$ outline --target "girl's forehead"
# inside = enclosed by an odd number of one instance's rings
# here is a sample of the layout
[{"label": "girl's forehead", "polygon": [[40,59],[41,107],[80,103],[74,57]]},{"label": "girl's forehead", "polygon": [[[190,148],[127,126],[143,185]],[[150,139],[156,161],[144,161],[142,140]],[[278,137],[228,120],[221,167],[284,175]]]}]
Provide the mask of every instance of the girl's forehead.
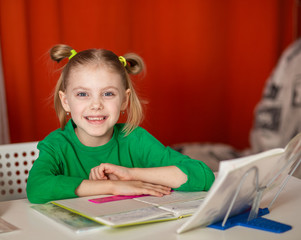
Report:
[{"label": "girl's forehead", "polygon": [[112,85],[116,87],[122,87],[123,89],[122,79],[119,73],[115,71],[106,66],[93,65],[91,66],[82,66],[74,68],[69,74],[67,87],[76,85],[81,84],[79,85],[94,87],[92,86],[99,87],[104,87],[107,85]]},{"label": "girl's forehead", "polygon": [[114,74],[118,75],[118,73],[115,69],[115,71],[110,67],[102,63],[96,63],[94,64],[87,64],[75,66],[71,69],[70,70],[70,74],[87,73],[94,73],[96,74],[100,72],[104,72],[112,74]]}]

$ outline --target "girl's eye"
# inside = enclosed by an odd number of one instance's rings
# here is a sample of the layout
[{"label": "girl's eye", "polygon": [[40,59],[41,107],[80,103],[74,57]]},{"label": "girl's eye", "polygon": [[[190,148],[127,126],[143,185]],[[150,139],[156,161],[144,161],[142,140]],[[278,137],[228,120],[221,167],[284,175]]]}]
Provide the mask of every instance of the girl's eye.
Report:
[{"label": "girl's eye", "polygon": [[104,91],[103,96],[107,97],[114,96],[114,93],[112,92],[105,92]]},{"label": "girl's eye", "polygon": [[87,93],[83,92],[79,92],[78,94],[77,92],[77,96],[82,97],[86,97],[87,95]]}]

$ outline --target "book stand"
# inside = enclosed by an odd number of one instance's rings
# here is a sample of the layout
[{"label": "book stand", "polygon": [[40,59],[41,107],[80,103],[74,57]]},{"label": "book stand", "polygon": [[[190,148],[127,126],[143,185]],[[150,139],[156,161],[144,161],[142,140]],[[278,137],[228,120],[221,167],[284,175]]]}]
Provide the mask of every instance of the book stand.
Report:
[{"label": "book stand", "polygon": [[[291,229],[292,227],[288,225],[267,219],[261,217],[269,213],[270,208],[286,185],[289,179],[295,171],[301,162],[301,152],[299,152],[293,156],[273,178],[264,186],[259,186],[258,173],[257,166],[250,169],[242,176],[241,180],[232,200],[225,216],[223,220],[207,226],[208,227],[223,230],[236,226],[242,226],[262,230],[277,233],[282,233]],[[242,188],[244,182],[246,178],[252,171],[255,171],[256,185],[256,193],[255,197],[253,201],[252,208],[241,213],[237,215],[230,217],[229,216],[239,193]],[[295,163],[295,165],[283,181],[279,189],[271,202],[268,207],[263,209],[259,208],[260,203],[264,190],[268,188],[280,175],[290,164]]]}]

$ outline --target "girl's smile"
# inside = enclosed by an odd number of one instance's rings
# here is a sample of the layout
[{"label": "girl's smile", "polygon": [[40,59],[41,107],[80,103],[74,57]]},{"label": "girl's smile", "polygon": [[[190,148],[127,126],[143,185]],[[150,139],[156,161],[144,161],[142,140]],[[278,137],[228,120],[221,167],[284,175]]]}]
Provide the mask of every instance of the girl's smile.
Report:
[{"label": "girl's smile", "polygon": [[98,125],[102,124],[109,118],[106,116],[87,116],[85,117],[84,117],[87,121],[89,124],[93,124]]},{"label": "girl's smile", "polygon": [[86,117],[85,117],[88,121],[92,123],[94,122],[98,123],[96,122],[101,122],[105,120],[106,119],[108,118],[105,116],[88,116]]}]

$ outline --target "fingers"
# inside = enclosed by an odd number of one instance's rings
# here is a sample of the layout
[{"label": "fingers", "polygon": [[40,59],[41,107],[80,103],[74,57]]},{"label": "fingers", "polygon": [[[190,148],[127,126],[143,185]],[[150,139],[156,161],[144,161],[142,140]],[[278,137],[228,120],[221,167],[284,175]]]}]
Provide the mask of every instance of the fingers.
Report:
[{"label": "fingers", "polygon": [[114,173],[115,169],[115,166],[117,166],[109,163],[103,163],[99,165],[102,167],[103,172],[110,174],[108,173]]},{"label": "fingers", "polygon": [[108,180],[120,180],[116,175],[112,174],[106,174]]},{"label": "fingers", "polygon": [[164,195],[169,195],[171,191],[171,188],[169,187],[158,185],[153,184],[139,181],[114,181],[115,188],[113,192],[114,195],[141,195],[139,194],[150,195],[160,197]]},{"label": "fingers", "polygon": [[89,179],[92,180],[132,180],[131,177],[131,172],[129,168],[124,167],[108,163],[103,163],[98,166],[91,169],[89,176]]},{"label": "fingers", "polygon": [[89,180],[119,180],[119,177],[117,175],[110,173],[107,172],[104,164],[102,164],[98,166],[91,169],[89,176]]},{"label": "fingers", "polygon": [[92,180],[106,180],[108,179],[106,175],[105,175],[101,166],[97,166],[97,167],[91,169],[89,176],[89,179]]},{"label": "fingers", "polygon": [[159,196],[160,197],[164,195],[169,195],[171,192],[171,188],[169,187],[164,186],[160,185],[157,185],[148,183],[144,183],[143,187],[145,187],[145,189],[146,189],[148,193],[147,194],[155,196]]}]

